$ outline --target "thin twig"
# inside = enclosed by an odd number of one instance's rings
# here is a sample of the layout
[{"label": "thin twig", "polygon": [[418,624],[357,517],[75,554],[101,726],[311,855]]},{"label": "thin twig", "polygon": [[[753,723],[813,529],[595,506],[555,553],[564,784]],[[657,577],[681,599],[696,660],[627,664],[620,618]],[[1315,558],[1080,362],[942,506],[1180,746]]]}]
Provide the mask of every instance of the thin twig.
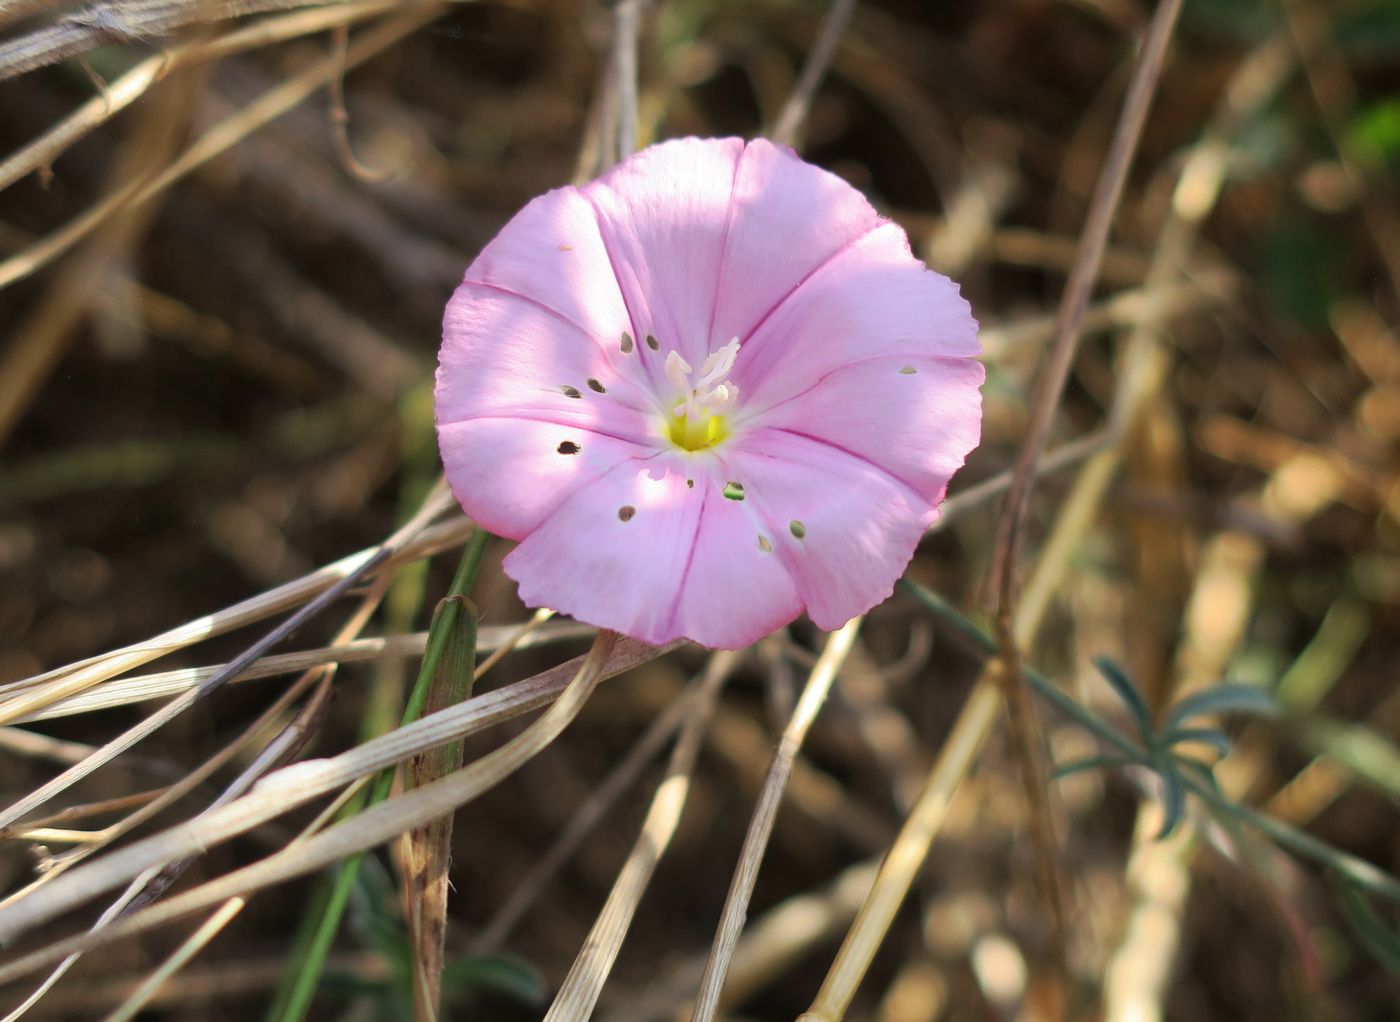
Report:
[{"label": "thin twig", "polygon": [[610,61],[612,69],[611,79],[616,95],[616,127],[615,150],[617,160],[625,159],[636,150],[638,117],[638,54],[642,0],[612,0],[612,32]]},{"label": "thin twig", "polygon": [[827,71],[837,46],[853,15],[857,0],[833,0],[822,26],[818,39],[808,56],[797,84],[787,99],[776,123],[768,134],[774,141],[784,145],[795,145],[798,132],[809,111],[818,89]]},{"label": "thin twig", "polygon": [[386,20],[352,44],[342,62],[337,56],[328,56],[286,80],[231,117],[208,130],[186,150],[153,178],[134,180],[118,188],[81,215],[26,250],[0,263],[0,289],[45,267],[121,209],[146,203],[194,170],[217,157],[246,137],[301,103],[326,85],[341,69],[356,66],[397,43],[442,14],[446,6],[440,2],[416,4],[396,18]]},{"label": "thin twig", "polygon": [[782,735],[752,817],[697,996],[691,1022],[711,1022],[718,1007],[720,993],[748,912],[748,907],[767,845],[794,761],[839,670],[855,641],[862,619],[855,618],[829,637],[822,654],[810,675],[792,717]]},{"label": "thin twig", "polygon": [[569,1022],[590,1017],[634,916],[636,908],[676,830],[690,790],[690,779],[721,688],[742,658],[735,652],[714,653],[688,704],[685,725],[672,752],[665,777],[659,785],[631,853],[618,874],[606,902],[545,1017],[545,1022]]},{"label": "thin twig", "polygon": [[1015,628],[1017,592],[1016,571],[1019,563],[1023,528],[1037,469],[1077,348],[1080,328],[1126,180],[1156,88],[1182,0],[1161,0],[1150,24],[1094,195],[1059,309],[1055,336],[1030,400],[1030,417],[998,528],[993,575],[996,591],[996,622],[1006,669],[1002,678],[1038,862],[1042,892],[1050,911],[1054,933],[1052,952],[1057,973],[1063,978],[1066,971],[1067,894],[1060,867],[1043,750],[1035,710],[1020,674],[1020,651]]}]

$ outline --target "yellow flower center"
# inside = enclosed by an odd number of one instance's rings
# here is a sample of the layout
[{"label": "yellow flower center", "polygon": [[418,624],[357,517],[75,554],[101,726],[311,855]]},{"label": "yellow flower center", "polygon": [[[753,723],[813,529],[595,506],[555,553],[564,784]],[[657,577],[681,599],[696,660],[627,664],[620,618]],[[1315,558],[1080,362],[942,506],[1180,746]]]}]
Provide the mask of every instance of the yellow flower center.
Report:
[{"label": "yellow flower center", "polygon": [[695,416],[683,413],[670,417],[667,434],[670,442],[686,451],[697,451],[712,447],[724,440],[729,434],[725,416],[703,412]]},{"label": "yellow flower center", "polygon": [[691,381],[692,367],[675,351],[669,352],[665,364],[665,374],[679,394],[666,419],[666,437],[676,446],[688,452],[703,450],[717,445],[730,435],[725,414],[733,407],[738,396],[738,387],[726,379],[738,355],[740,344],[737,337],[707,357],[696,380]]}]

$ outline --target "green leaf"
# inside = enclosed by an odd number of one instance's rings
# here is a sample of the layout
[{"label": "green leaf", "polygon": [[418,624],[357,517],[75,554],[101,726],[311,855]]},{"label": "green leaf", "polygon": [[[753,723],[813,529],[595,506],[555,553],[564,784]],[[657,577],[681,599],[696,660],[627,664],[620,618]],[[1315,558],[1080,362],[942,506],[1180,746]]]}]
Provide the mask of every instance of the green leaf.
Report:
[{"label": "green leaf", "polygon": [[1165,839],[1174,832],[1184,815],[1186,790],[1183,781],[1173,761],[1167,757],[1155,758],[1154,768],[1161,779],[1163,787],[1162,796],[1163,812],[1164,816],[1162,826],[1156,836],[1157,841]]},{"label": "green leaf", "polygon": [[506,995],[528,1005],[541,1005],[548,997],[548,987],[539,971],[531,964],[515,956],[497,954],[493,955],[464,957],[448,962],[443,969],[442,980],[444,1002],[450,1002],[479,992],[488,991]]},{"label": "green leaf", "polygon": [[1150,746],[1153,742],[1153,730],[1151,714],[1145,701],[1132,681],[1120,667],[1106,657],[1095,657],[1093,662],[1105,679],[1113,688],[1132,716],[1144,743]]},{"label": "green leaf", "polygon": [[1136,764],[1140,762],[1124,755],[1109,754],[1087,757],[1067,762],[1056,766],[1053,775],[1053,779],[1058,780],[1083,772],[1105,769],[1114,769]]},{"label": "green leaf", "polygon": [[1271,695],[1256,687],[1249,685],[1226,683],[1190,695],[1177,702],[1167,713],[1163,723],[1163,730],[1168,733],[1178,728],[1186,721],[1194,717],[1227,713],[1241,713],[1256,716],[1272,717],[1277,715],[1278,707]]},{"label": "green leaf", "polygon": [[1400,935],[1381,918],[1363,897],[1357,885],[1347,881],[1341,881],[1341,899],[1343,911],[1350,925],[1365,949],[1390,971],[1400,974]]},{"label": "green leaf", "polygon": [[1204,744],[1213,747],[1222,758],[1231,751],[1232,745],[1228,737],[1217,728],[1179,728],[1168,731],[1160,739],[1161,746],[1168,747],[1187,742]]}]

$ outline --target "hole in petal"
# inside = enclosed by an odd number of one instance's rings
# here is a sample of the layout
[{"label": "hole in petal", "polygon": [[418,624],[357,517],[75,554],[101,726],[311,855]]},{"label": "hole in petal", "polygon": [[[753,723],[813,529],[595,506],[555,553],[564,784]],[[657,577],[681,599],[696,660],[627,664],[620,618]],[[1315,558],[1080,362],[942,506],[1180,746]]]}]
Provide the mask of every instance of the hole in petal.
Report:
[{"label": "hole in petal", "polygon": [[572,441],[564,441],[559,444],[556,451],[561,454],[570,455],[578,454],[581,450],[580,445]]},{"label": "hole in petal", "polygon": [[646,342],[649,348],[654,351],[659,350],[660,345],[658,340],[653,334],[646,334]]},{"label": "hole in petal", "polygon": [[792,520],[789,524],[789,531],[794,538],[801,540],[806,537],[806,529],[804,524],[798,520]]},{"label": "hole in petal", "polygon": [[577,399],[581,398],[581,393],[577,388],[570,386],[565,386],[561,388],[562,393],[567,397]]},{"label": "hole in petal", "polygon": [[758,537],[758,545],[761,551],[767,553],[772,552],[772,544],[766,536],[759,534]]},{"label": "hole in petal", "polygon": [[624,331],[621,334],[621,351],[625,354],[633,352],[634,342],[630,332]]},{"label": "hole in petal", "polygon": [[618,509],[617,515],[620,521],[627,522],[631,520],[636,513],[635,507],[628,505],[624,505]]},{"label": "hole in petal", "polygon": [[899,369],[899,373],[905,375],[913,375],[917,373],[917,368],[911,365],[906,365]]},{"label": "hole in petal", "polygon": [[743,485],[736,481],[729,481],[726,485],[723,491],[723,496],[727,499],[738,501],[744,500],[745,494]]},{"label": "hole in petal", "polygon": [[605,393],[605,387],[596,378],[590,378],[586,381],[589,388],[600,394]]}]

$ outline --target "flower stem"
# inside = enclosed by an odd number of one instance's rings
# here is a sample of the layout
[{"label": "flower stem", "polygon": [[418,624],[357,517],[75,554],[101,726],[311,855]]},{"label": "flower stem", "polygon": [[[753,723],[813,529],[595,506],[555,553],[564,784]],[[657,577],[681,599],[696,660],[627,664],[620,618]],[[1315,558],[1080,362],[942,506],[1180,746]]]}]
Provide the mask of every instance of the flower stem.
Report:
[{"label": "flower stem", "polygon": [[[317,897],[295,940],[282,986],[267,1015],[269,1022],[299,1022],[304,1018],[313,998],[358,875],[364,852],[342,861],[327,893]],[[420,671],[403,711],[400,724],[407,724],[421,717],[433,681],[451,639],[462,620],[462,610],[479,569],[489,534],[478,527],[467,544],[447,595],[435,610]],[[385,799],[392,789],[394,770],[381,773],[367,799],[361,798],[346,809],[349,816]],[[475,619],[469,612],[464,621],[474,631]]]}]

